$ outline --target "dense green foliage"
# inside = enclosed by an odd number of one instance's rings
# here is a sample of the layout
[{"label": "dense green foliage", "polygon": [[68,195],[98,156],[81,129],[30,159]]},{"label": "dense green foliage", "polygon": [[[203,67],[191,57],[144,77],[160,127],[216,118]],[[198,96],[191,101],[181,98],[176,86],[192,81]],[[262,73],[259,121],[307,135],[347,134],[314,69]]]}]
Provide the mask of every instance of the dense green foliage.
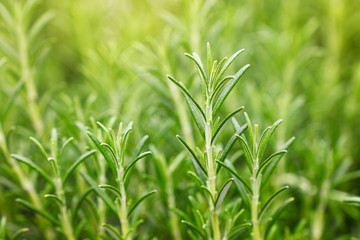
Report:
[{"label": "dense green foliage", "polygon": [[270,239],[360,239],[360,109],[360,14],[357,0],[294,0],[254,1],[178,0],[174,1],[152,0],[0,0],[0,239]]}]

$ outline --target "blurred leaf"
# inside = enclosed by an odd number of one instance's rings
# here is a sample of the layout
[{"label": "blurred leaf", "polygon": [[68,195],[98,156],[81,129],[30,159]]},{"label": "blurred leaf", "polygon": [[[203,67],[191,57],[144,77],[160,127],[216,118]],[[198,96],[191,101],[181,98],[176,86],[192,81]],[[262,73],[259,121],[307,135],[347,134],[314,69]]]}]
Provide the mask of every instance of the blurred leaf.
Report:
[{"label": "blurred leaf", "polygon": [[96,150],[91,150],[81,155],[76,162],[75,162],[70,166],[65,174],[62,179],[62,182],[63,186],[64,186],[67,180],[70,175],[76,168],[79,165],[85,160],[91,156],[95,154]]},{"label": "blurred leaf", "polygon": [[181,224],[182,223],[188,226],[192,229],[196,231],[199,234],[205,239],[206,238],[206,234],[204,233],[203,229],[200,228],[196,226],[192,223],[188,221],[184,220],[181,220]]},{"label": "blurred leaf", "polygon": [[220,162],[224,162],[226,158],[233,146],[237,139],[236,135],[240,135],[247,129],[248,125],[246,124],[245,124],[237,130],[236,131],[235,133],[230,139],[223,150],[219,159]]},{"label": "blurred leaf", "polygon": [[80,173],[83,177],[84,179],[92,188],[97,194],[105,203],[114,213],[117,213],[117,209],[113,202],[104,191],[101,190],[93,179],[86,173],[82,171]]},{"label": "blurred leaf", "polygon": [[259,220],[260,221],[263,215],[266,211],[267,209],[270,205],[280,193],[290,188],[288,187],[290,186],[285,186],[278,191],[271,197],[269,199],[264,205],[260,213],[259,214],[258,218]]},{"label": "blurred leaf", "polygon": [[290,198],[286,200],[277,208],[277,209],[272,215],[270,219],[269,220],[268,224],[266,225],[265,232],[265,237],[267,236],[271,228],[278,219],[279,218],[281,214],[287,206],[295,200],[294,198]]},{"label": "blurred leaf", "polygon": [[51,194],[45,194],[44,197],[50,199],[51,199],[57,202],[58,205],[59,203],[60,207],[64,205],[64,204],[58,196]]},{"label": "blurred leaf", "polygon": [[47,173],[40,167],[35,163],[29,159],[22,156],[15,154],[13,154],[10,156],[20,162],[25,164],[37,172],[42,176],[53,186],[55,186],[54,183]]},{"label": "blurred leaf", "polygon": [[54,218],[49,214],[43,210],[37,208],[32,204],[22,199],[18,198],[17,197],[16,202],[17,202],[22,205],[26,207],[40,215],[55,225],[60,226],[62,225]]},{"label": "blurred leaf", "polygon": [[168,79],[172,81],[174,83],[181,89],[185,96],[186,100],[191,112],[193,117],[200,132],[203,137],[205,137],[205,131],[204,122],[206,118],[205,115],[200,106],[192,96],[188,90],[186,88],[181,82],[177,82],[175,79],[168,75]]},{"label": "blurred leaf", "polygon": [[138,205],[147,198],[156,193],[157,191],[158,190],[154,190],[148,193],[143,196],[138,200],[135,203],[129,211],[128,213],[128,217],[130,217]]},{"label": "blurred leaf", "polygon": [[261,164],[256,174],[257,177],[263,170],[273,159],[278,157],[280,161],[280,158],[287,153],[287,151],[285,150],[281,150],[281,151],[274,153],[271,155],[262,163]]},{"label": "blurred leaf", "polygon": [[280,119],[273,124],[270,129],[266,129],[264,132],[262,137],[261,138],[259,145],[259,147],[257,155],[259,159],[259,161],[262,157],[269,140],[277,128],[282,122],[284,120]]},{"label": "blurred leaf", "polygon": [[114,238],[112,239],[121,240],[125,239],[121,236],[120,232],[116,229],[116,228],[109,224],[105,224],[105,223],[101,225],[109,232],[109,234]]},{"label": "blurred leaf", "polygon": [[95,145],[96,147],[101,153],[104,157],[108,165],[112,171],[114,175],[115,177],[116,175],[116,163],[114,159],[112,159],[112,157],[108,151],[105,151],[103,147],[98,139],[94,134],[89,131],[87,131],[87,134],[92,141]]},{"label": "blurred leaf", "polygon": [[144,158],[149,155],[151,155],[151,152],[149,151],[142,153],[127,166],[124,173],[123,178],[124,182],[126,182],[127,177],[130,170],[134,167],[137,162],[143,158]]}]

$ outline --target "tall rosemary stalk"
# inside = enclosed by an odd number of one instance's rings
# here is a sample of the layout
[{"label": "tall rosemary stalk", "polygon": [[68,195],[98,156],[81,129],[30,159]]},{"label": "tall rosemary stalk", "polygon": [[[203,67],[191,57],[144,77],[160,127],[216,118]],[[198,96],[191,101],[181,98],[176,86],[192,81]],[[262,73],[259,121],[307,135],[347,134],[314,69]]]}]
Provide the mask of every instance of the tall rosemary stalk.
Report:
[{"label": "tall rosemary stalk", "polygon": [[[223,103],[244,72],[248,69],[249,65],[243,66],[235,75],[222,78],[226,70],[235,59],[243,50],[236,52],[230,59],[223,58],[218,65],[217,61],[212,62],[212,57],[210,44],[207,45],[207,75],[199,56],[195,53],[191,54],[184,54],[194,61],[198,69],[203,89],[203,103],[205,111],[197,102],[184,85],[183,83],[176,81],[172,76],[167,76],[175,85],[179,87],[184,94],[185,98],[197,127],[205,141],[205,153],[196,155],[188,143],[178,135],[177,137],[180,142],[189,153],[196,171],[198,178],[204,183],[201,187],[208,196],[208,200],[211,226],[211,233],[208,239],[220,240],[222,236],[220,226],[221,224],[218,215],[219,208],[231,184],[232,180],[227,181],[220,191],[217,190],[217,183],[216,179],[217,173],[217,168],[216,159],[225,159],[226,155],[229,151],[225,151],[221,156],[215,148],[216,138],[223,128],[229,119],[242,110],[243,106],[232,112],[220,122],[219,116],[215,122],[214,117],[218,112]],[[203,237],[209,233],[203,229],[198,232],[203,232]],[[184,221],[189,225],[195,225]]]}]

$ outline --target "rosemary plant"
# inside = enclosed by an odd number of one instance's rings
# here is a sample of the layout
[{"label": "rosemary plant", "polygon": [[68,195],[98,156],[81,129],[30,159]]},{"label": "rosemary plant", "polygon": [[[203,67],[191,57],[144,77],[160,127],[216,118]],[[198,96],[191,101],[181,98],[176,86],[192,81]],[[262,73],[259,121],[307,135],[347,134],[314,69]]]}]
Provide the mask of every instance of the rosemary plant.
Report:
[{"label": "rosemary plant", "polygon": [[[97,137],[92,132],[88,131],[87,134],[101,154],[102,154],[115,179],[116,187],[112,185],[106,184],[97,185],[93,179],[89,175],[84,172],[81,173],[86,181],[104,201],[109,208],[117,215],[120,222],[121,230],[119,232],[116,228],[109,224],[105,223],[103,225],[111,236],[115,239],[124,239],[129,240],[133,238],[136,227],[143,221],[141,220],[136,221],[132,226],[130,223],[130,219],[138,206],[147,198],[156,193],[156,190],[151,191],[140,197],[134,204],[130,205],[126,188],[129,184],[129,180],[132,173],[137,162],[152,153],[149,151],[141,153],[141,152],[149,136],[142,137],[134,153],[129,162],[126,161],[126,149],[129,137],[132,130],[132,122],[123,130],[122,123],[120,123],[117,136],[111,128],[107,128],[98,121],[98,125],[103,129],[108,140],[108,143],[101,143]],[[107,194],[101,189],[108,190],[114,194],[116,198],[115,204]]]},{"label": "rosemary plant", "polygon": [[[286,152],[287,147],[291,144],[294,138],[292,138],[282,147],[280,151],[274,153],[264,159],[264,155],[268,142],[282,120],[278,120],[271,126],[266,128],[260,136],[259,131],[259,126],[256,124],[253,126],[246,112],[245,115],[249,132],[249,142],[243,136],[237,135],[236,136],[242,147],[245,156],[246,164],[250,173],[250,185],[234,169],[229,159],[224,162],[217,161],[218,164],[227,169],[238,182],[237,185],[246,210],[250,212],[252,231],[252,240],[260,240],[265,239],[266,235],[269,231],[286,206],[294,200],[294,198],[290,198],[282,203],[282,205],[273,213],[268,215],[266,219],[265,218],[269,206],[276,198],[279,194],[289,188],[288,185],[282,188],[274,194],[263,204],[261,204],[262,193],[264,189],[264,185],[267,183],[277,164],[287,151]],[[239,124],[234,119],[235,126]],[[238,125],[236,128],[241,129]]]},{"label": "rosemary plant", "polygon": [[51,139],[51,151],[49,155],[44,147],[37,139],[32,137],[30,138],[37,146],[40,150],[43,156],[50,163],[52,171],[50,176],[37,162],[20,155],[12,154],[11,156],[19,162],[26,165],[45,179],[47,184],[55,191],[55,194],[45,194],[44,197],[53,201],[58,205],[60,213],[59,214],[59,219],[53,216],[48,210],[40,209],[35,205],[23,199],[19,198],[18,197],[17,202],[39,214],[50,222],[57,228],[59,228],[61,233],[69,240],[73,240],[77,239],[76,232],[76,228],[71,221],[71,212],[67,201],[65,188],[67,181],[76,168],[85,160],[95,153],[97,151],[92,150],[83,154],[75,161],[74,161],[70,167],[64,166],[64,162],[62,159],[64,151],[74,138],[70,138],[64,141],[60,149],[59,146],[58,138],[56,129],[53,129]]},{"label": "rosemary plant", "polygon": [[216,143],[216,139],[228,121],[236,114],[243,110],[244,107],[240,107],[232,112],[220,122],[220,117],[216,117],[222,105],[229,94],[234,87],[239,81],[244,72],[248,69],[249,65],[246,65],[242,68],[233,76],[223,77],[226,70],[235,59],[244,50],[240,50],[228,59],[225,57],[218,64],[216,60],[213,63],[210,43],[207,46],[207,74],[199,56],[195,53],[191,54],[184,54],[188,57],[195,63],[198,69],[203,91],[203,101],[204,105],[202,108],[200,105],[181,82],[176,81],[172,76],[167,76],[174,84],[180,88],[183,93],[197,127],[205,143],[205,151],[197,150],[201,154],[196,155],[194,150],[188,145],[182,137],[176,136],[180,142],[189,153],[194,166],[196,170],[197,177],[200,178],[203,183],[202,189],[208,194],[208,199],[211,227],[211,233],[207,238],[218,240],[222,238],[218,213],[220,207],[233,180],[230,178],[220,190],[217,187],[217,166],[216,159],[225,159],[228,149],[218,149],[215,147]]}]

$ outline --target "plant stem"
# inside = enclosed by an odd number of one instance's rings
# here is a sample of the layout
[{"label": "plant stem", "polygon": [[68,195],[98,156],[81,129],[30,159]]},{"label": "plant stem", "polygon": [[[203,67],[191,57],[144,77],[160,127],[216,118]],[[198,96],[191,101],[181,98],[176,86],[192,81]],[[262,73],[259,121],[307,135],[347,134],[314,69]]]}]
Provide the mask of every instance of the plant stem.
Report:
[{"label": "plant stem", "polygon": [[[206,103],[206,116],[205,135],[206,153],[207,157],[208,175],[208,182],[207,180],[208,187],[212,197],[215,198],[217,192],[216,191],[216,171],[214,163],[213,154],[213,147],[211,142],[212,138],[212,103],[211,105],[210,100],[209,97]],[[212,216],[213,235],[213,239],[216,240],[220,240],[221,236],[219,226],[218,215],[211,197],[209,197],[208,202],[209,200],[210,211]]]},{"label": "plant stem", "polygon": [[[37,193],[36,192],[34,186],[31,181],[25,174],[19,164],[16,160],[10,157],[6,140],[5,135],[2,128],[2,124],[0,122],[0,149],[1,149],[6,160],[11,167],[14,171],[19,181],[22,188],[26,191],[29,196],[31,202],[36,208],[40,209],[44,209],[42,204]],[[54,239],[55,235],[51,228],[50,228],[48,223],[43,219],[42,218],[37,216],[36,218],[38,223],[44,231],[45,239]]]},{"label": "plant stem", "polygon": [[324,227],[325,211],[327,204],[327,200],[330,187],[330,183],[329,179],[325,179],[321,186],[320,193],[320,198],[319,203],[314,214],[312,230],[312,236],[314,240],[321,240],[322,238]]},{"label": "plant stem", "polygon": [[[169,212],[170,218],[170,224],[172,232],[173,238],[175,240],[180,240],[182,239],[181,234],[181,232],[178,224],[179,220],[176,214],[172,211]],[[176,207],[175,194],[174,196],[172,176],[168,176],[171,174],[168,174],[167,180],[168,179],[166,188],[168,199],[168,205],[169,209],[172,209]]]},{"label": "plant stem", "polygon": [[261,175],[256,176],[258,169],[259,161],[257,157],[253,162],[253,171],[251,179],[251,184],[253,195],[252,193],[251,212],[252,223],[253,229],[252,236],[253,240],[262,240],[262,237],[260,231],[259,221],[258,216],[260,187],[261,181]]},{"label": "plant stem", "polygon": [[120,217],[121,228],[122,234],[125,240],[129,240],[132,239],[130,234],[129,233],[128,211],[127,208],[127,200],[125,188],[124,184],[123,177],[124,170],[122,166],[118,167],[120,168],[118,172],[118,177],[117,181],[119,185],[120,194],[121,194],[120,204],[119,219]]},{"label": "plant stem", "polygon": [[75,240],[76,238],[75,239],[73,228],[71,222],[69,213],[67,208],[65,195],[61,179],[58,174],[57,177],[55,180],[56,188],[56,192],[58,196],[62,202],[62,205],[60,210],[61,214],[61,221],[63,226],[64,232],[65,235],[68,240]]},{"label": "plant stem", "polygon": [[37,93],[34,80],[34,74],[29,63],[29,57],[28,53],[29,49],[24,20],[22,10],[20,4],[20,2],[16,2],[15,9],[15,13],[17,20],[16,30],[16,34],[18,42],[20,67],[21,75],[24,80],[26,89],[28,104],[28,112],[30,116],[33,126],[38,136],[42,136],[44,128],[43,123],[41,119],[39,108],[36,102],[37,97]]}]

